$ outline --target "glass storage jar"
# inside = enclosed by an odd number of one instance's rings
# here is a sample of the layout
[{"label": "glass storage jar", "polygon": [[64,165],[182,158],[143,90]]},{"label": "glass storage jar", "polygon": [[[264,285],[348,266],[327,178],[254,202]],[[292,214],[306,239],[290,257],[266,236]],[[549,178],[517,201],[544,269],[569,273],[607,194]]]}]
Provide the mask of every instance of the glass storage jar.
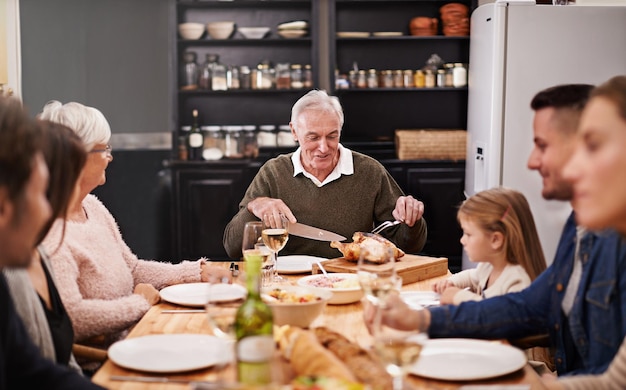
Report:
[{"label": "glass storage jar", "polygon": [[258,64],[253,82],[253,89],[272,89],[275,85],[275,72],[274,68],[270,66],[269,62],[262,62]]},{"label": "glass storage jar", "polygon": [[243,149],[242,130],[242,126],[232,125],[230,126],[223,126],[223,130],[225,131],[225,140],[224,157],[233,159],[243,158]]},{"label": "glass storage jar", "polygon": [[367,75],[367,88],[378,88],[378,78],[377,73],[375,69],[369,69]]},{"label": "glass storage jar", "polygon": [[415,71],[414,76],[414,86],[417,88],[424,88],[425,86],[425,74],[423,70],[420,69]]},{"label": "glass storage jar", "polygon": [[197,56],[195,52],[188,51],[183,53],[183,64],[180,69],[180,77],[179,81],[181,89],[186,90],[193,90],[198,88],[198,66],[196,62]]},{"label": "glass storage jar", "polygon": [[254,158],[258,157],[259,151],[257,136],[256,125],[245,125],[241,128],[243,129],[243,144],[244,142],[243,153],[244,157],[250,158]]},{"label": "glass storage jar", "polygon": [[393,73],[393,86],[396,88],[402,88],[404,87],[404,83],[403,74],[402,70],[395,70]]},{"label": "glass storage jar", "polygon": [[276,147],[277,143],[276,126],[274,125],[259,125],[259,131],[257,135],[257,139],[259,147]]},{"label": "glass storage jar", "polygon": [[209,125],[207,126],[202,126],[201,129],[205,134],[204,141],[204,149],[202,155],[205,160],[219,160],[224,156],[225,138],[220,126],[214,125]]},{"label": "glass storage jar", "polygon": [[212,87],[211,89],[215,91],[218,90],[228,90],[227,83],[227,67],[219,62],[219,56],[215,55],[215,61],[212,65],[212,71],[211,75]]},{"label": "glass storage jar", "polygon": [[465,87],[467,84],[467,70],[464,64],[462,63],[456,63],[454,64],[453,73],[453,86],[456,87]]},{"label": "glass storage jar", "polygon": [[227,89],[240,89],[240,76],[239,67],[237,66],[228,66],[227,73]]},{"label": "glass storage jar", "polygon": [[246,89],[246,90],[251,88],[251,72],[249,67],[244,65],[240,67],[240,89]]},{"label": "glass storage jar", "polygon": [[302,67],[300,64],[292,64],[291,67],[291,85],[290,85],[292,89],[300,89],[304,88],[303,76]]},{"label": "glass storage jar", "polygon": [[291,89],[291,71],[289,63],[277,63],[275,68],[276,76],[276,89]]},{"label": "glass storage jar", "polygon": [[306,64],[304,67],[302,79],[303,84],[303,88],[312,88],[313,86],[313,76],[312,67],[310,64]]},{"label": "glass storage jar", "polygon": [[291,131],[291,127],[288,125],[280,125],[277,136],[277,146],[282,147],[292,147],[297,144]]}]

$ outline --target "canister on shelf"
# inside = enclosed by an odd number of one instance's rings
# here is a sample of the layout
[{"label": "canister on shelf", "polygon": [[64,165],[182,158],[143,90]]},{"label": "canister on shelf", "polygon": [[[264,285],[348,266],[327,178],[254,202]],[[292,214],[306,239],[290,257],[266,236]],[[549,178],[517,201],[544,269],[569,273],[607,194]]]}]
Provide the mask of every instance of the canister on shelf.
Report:
[{"label": "canister on shelf", "polygon": [[232,125],[230,126],[224,126],[222,128],[225,132],[225,140],[224,157],[234,159],[243,157],[242,127],[243,126],[238,126]]},{"label": "canister on shelf", "polygon": [[224,155],[224,151],[225,143],[224,134],[221,130],[221,127],[217,125],[209,125],[200,127],[205,134],[204,139],[204,149],[202,155],[205,160],[217,160],[221,159]]},{"label": "canister on shelf", "polygon": [[403,71],[403,87],[407,88],[411,88],[414,87],[414,81],[413,74],[412,70],[408,69]]},{"label": "canister on shelf", "polygon": [[237,66],[229,66],[227,72],[227,88],[230,89],[240,89],[240,76],[239,67]]},{"label": "canister on shelf", "polygon": [[367,88],[378,88],[378,81],[376,69],[369,69],[367,75]]},{"label": "canister on shelf", "polygon": [[380,72],[381,75],[379,85],[384,88],[393,88],[394,86],[393,73],[391,70],[384,70]]},{"label": "canister on shelf", "polygon": [[275,85],[275,71],[273,67],[271,67],[269,61],[263,61],[257,65],[256,76],[253,81],[253,89],[272,89]]},{"label": "canister on shelf", "polygon": [[352,88],[356,88],[358,87],[357,83],[358,79],[358,75],[356,70],[350,70],[348,74],[349,87]]},{"label": "canister on shelf", "polygon": [[240,88],[243,89],[250,89],[251,87],[251,72],[249,67],[244,65],[240,67]]},{"label": "canister on shelf", "polygon": [[259,151],[257,136],[256,125],[242,125],[243,133],[243,144],[244,142],[243,153],[244,157],[250,158],[254,158],[258,157]]},{"label": "canister on shelf", "polygon": [[419,69],[415,71],[414,76],[414,86],[417,88],[424,88],[425,86],[425,74],[423,70]]},{"label": "canister on shelf", "polygon": [[219,62],[219,57],[215,54],[216,60],[212,65],[211,72],[211,83],[212,87],[211,89],[215,91],[220,90],[228,90],[227,79],[227,70],[226,66]]},{"label": "canister on shelf", "polygon": [[395,70],[393,73],[393,86],[396,88],[403,88],[404,86],[403,74],[402,70]]},{"label": "canister on shelf", "polygon": [[277,146],[282,147],[291,147],[296,145],[296,142],[294,138],[289,125],[280,125],[279,130],[277,136]]},{"label": "canister on shelf", "polygon": [[437,70],[436,81],[436,86],[439,87],[445,87],[445,81],[446,73],[445,69],[439,69]]},{"label": "canister on shelf", "polygon": [[276,76],[276,89],[291,89],[291,72],[289,63],[277,63],[275,68]]},{"label": "canister on shelf", "polygon": [[435,74],[432,70],[428,69],[424,71],[425,77],[425,82],[424,86],[427,88],[434,88],[436,85],[436,78]]},{"label": "canister on shelf", "polygon": [[259,131],[257,135],[257,139],[259,147],[276,147],[277,143],[276,126],[274,125],[259,125]]},{"label": "canister on shelf", "polygon": [[306,64],[304,67],[302,80],[303,84],[303,88],[312,88],[313,86],[313,76],[312,67],[310,64]]},{"label": "canister on shelf", "polygon": [[292,64],[291,67],[291,85],[290,85],[292,89],[301,89],[304,87],[303,76],[302,66],[299,64]]},{"label": "canister on shelf", "polygon": [[367,78],[367,74],[365,70],[359,70],[357,74],[357,88],[366,88],[368,87]]},{"label": "canister on shelf", "polygon": [[447,87],[453,87],[453,74],[454,64],[452,63],[446,63],[445,65],[444,63],[445,75],[445,81],[444,86]]},{"label": "canister on shelf", "polygon": [[196,62],[197,56],[195,52],[187,51],[183,55],[183,60],[184,62],[180,69],[180,77],[179,82],[182,90],[194,90],[198,88],[198,66]]},{"label": "canister on shelf", "polygon": [[454,64],[453,73],[453,86],[456,87],[463,87],[467,85],[467,70],[464,64],[462,63],[456,63]]},{"label": "canister on shelf", "polygon": [[178,138],[177,152],[177,156],[179,160],[183,161],[187,161],[188,157],[187,138],[191,129],[191,126],[181,126],[180,136]]}]

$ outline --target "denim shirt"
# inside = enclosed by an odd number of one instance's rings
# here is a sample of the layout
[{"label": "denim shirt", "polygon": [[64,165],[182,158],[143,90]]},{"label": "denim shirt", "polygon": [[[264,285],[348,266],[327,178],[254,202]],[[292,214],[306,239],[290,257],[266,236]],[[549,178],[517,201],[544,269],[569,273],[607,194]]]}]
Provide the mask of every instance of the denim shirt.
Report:
[{"label": "denim shirt", "polygon": [[626,245],[619,234],[613,231],[586,234],[581,242],[580,256],[583,261],[582,276],[569,318],[562,313],[561,304],[573,268],[576,232],[573,212],[567,221],[560,239],[554,261],[530,286],[521,292],[508,294],[477,302],[465,302],[458,306],[444,306],[431,309],[431,322],[428,332],[431,337],[458,337],[514,339],[533,335],[549,333],[551,345],[555,348],[555,364],[559,375],[573,375],[587,373],[599,373],[604,372],[618,350],[626,334]]}]

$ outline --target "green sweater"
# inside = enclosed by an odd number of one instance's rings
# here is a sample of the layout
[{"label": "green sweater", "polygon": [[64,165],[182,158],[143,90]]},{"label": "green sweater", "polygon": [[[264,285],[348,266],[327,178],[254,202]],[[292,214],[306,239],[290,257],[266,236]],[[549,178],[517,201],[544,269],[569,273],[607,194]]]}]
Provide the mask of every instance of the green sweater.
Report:
[{"label": "green sweater", "polygon": [[[358,231],[368,232],[382,221],[394,219],[392,215],[397,198],[404,195],[395,181],[382,165],[373,158],[353,151],[354,175],[345,175],[321,187],[317,187],[310,179],[301,174],[293,176],[294,168],[291,159],[292,153],[279,156],[266,162],[261,168],[248,188],[239,206],[239,211],[225,228],[223,241],[227,254],[233,258],[240,258],[243,229],[246,222],[259,219],[247,210],[248,202],[259,197],[280,198],[291,210],[299,222],[334,232],[347,237],[350,242],[353,234]],[[424,247],[427,232],[426,223],[422,217],[413,227],[401,224],[386,230],[384,235],[407,253],[417,253]],[[290,236],[285,247],[279,255],[303,254],[329,258],[341,257],[341,253],[336,249],[330,247],[329,242],[319,241],[294,236]]]}]

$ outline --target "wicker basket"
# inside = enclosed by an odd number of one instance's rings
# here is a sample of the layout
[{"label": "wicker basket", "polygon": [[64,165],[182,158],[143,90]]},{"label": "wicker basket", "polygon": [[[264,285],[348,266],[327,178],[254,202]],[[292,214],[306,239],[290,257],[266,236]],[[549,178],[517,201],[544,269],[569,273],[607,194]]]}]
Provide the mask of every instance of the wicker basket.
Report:
[{"label": "wicker basket", "polygon": [[403,160],[419,159],[442,160],[466,160],[466,150],[467,134],[465,130],[431,129],[421,129],[417,130],[395,130],[395,142],[398,159]]}]

